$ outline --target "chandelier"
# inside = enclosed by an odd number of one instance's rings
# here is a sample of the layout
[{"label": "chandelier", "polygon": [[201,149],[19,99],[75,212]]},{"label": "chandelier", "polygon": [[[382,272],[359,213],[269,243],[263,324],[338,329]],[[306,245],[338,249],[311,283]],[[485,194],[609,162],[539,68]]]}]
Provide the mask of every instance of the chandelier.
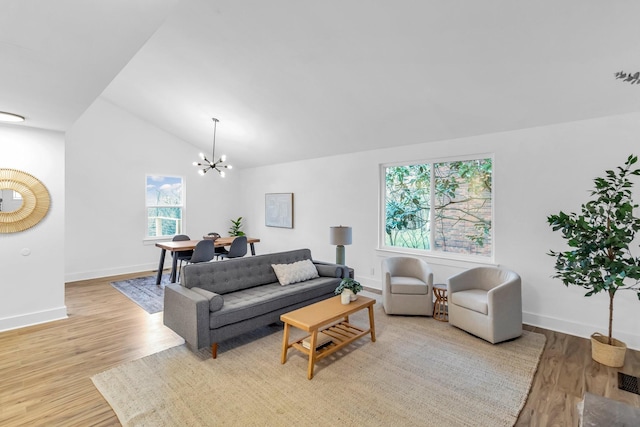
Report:
[{"label": "chandelier", "polygon": [[201,161],[193,162],[193,165],[202,168],[197,172],[202,176],[206,174],[209,170],[213,169],[217,171],[221,177],[225,177],[225,173],[222,169],[232,169],[232,165],[227,165],[221,164],[226,161],[226,156],[222,155],[216,162],[215,157],[216,129],[219,120],[215,118],[212,118],[214,124],[214,128],[213,147],[211,160],[207,159],[204,153],[199,154]]}]

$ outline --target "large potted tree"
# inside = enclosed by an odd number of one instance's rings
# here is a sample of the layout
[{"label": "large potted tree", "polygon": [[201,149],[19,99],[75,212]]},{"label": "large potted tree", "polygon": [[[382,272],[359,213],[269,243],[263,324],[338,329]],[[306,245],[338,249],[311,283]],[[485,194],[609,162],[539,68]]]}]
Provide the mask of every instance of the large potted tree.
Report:
[{"label": "large potted tree", "polygon": [[560,230],[570,249],[566,251],[557,252],[552,250],[548,254],[556,258],[554,278],[559,278],[565,286],[574,285],[580,286],[588,291],[584,296],[590,296],[605,291],[609,297],[609,312],[608,337],[595,332],[591,337],[593,360],[608,366],[619,367],[624,365],[626,344],[612,337],[614,298],[618,291],[629,290],[636,293],[640,300],[640,258],[633,256],[629,247],[633,245],[636,233],[640,228],[640,218],[634,216],[633,210],[639,206],[633,202],[631,175],[640,176],[640,169],[631,169],[638,160],[637,156],[630,155],[622,168],[606,171],[606,177],[594,178],[595,190],[591,191],[591,200],[581,206],[581,212],[567,214],[561,211],[558,215],[550,215],[547,220],[554,231]]}]

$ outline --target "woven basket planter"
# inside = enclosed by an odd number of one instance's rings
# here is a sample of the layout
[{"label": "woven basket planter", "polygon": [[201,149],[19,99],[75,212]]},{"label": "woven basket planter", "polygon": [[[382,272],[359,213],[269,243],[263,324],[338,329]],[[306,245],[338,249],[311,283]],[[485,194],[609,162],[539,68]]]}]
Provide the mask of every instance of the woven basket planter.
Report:
[{"label": "woven basket planter", "polygon": [[610,367],[623,367],[625,360],[625,356],[627,347],[625,343],[613,338],[612,339],[613,345],[608,345],[608,337],[598,333],[591,334],[592,354],[592,358],[597,362]]}]

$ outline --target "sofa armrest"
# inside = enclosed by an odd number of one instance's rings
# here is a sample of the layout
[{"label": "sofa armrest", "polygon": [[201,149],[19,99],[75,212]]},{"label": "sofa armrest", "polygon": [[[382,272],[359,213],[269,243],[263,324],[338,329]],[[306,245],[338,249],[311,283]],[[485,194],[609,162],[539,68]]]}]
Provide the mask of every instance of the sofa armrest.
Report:
[{"label": "sofa armrest", "polygon": [[325,277],[331,277],[344,278],[349,277],[349,272],[348,267],[339,264],[331,263],[320,261],[313,261],[313,262],[317,269],[320,276]]},{"label": "sofa armrest", "polygon": [[218,311],[223,307],[224,303],[224,299],[222,295],[197,287],[192,287],[191,291],[195,292],[205,297],[209,302],[209,308],[210,312],[214,312]]},{"label": "sofa armrest", "polygon": [[210,346],[209,310],[210,302],[208,298],[181,285],[177,284],[170,284],[165,287],[164,298],[164,304],[163,323],[183,338],[192,349],[198,349]]}]

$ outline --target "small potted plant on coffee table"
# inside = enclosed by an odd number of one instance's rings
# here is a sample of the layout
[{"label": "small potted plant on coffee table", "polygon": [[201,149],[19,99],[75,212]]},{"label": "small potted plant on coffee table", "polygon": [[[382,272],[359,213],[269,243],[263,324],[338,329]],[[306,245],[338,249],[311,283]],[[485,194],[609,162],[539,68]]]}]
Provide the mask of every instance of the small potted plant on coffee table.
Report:
[{"label": "small potted plant on coffee table", "polygon": [[351,278],[343,278],[342,280],[334,292],[337,295],[341,295],[341,300],[342,304],[347,304],[351,301],[355,301],[357,298],[357,293],[363,290],[362,285],[357,281]]}]

